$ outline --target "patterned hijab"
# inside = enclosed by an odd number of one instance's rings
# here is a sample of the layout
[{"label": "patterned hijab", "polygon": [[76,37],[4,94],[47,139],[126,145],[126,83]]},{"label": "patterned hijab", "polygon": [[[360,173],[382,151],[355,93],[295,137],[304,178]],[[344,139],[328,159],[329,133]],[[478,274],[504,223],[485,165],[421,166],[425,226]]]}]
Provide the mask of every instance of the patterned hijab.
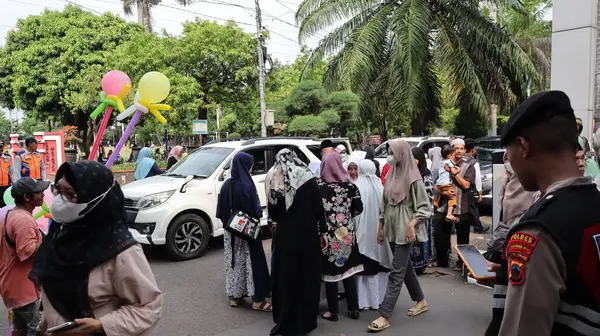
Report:
[{"label": "patterned hijab", "polygon": [[395,205],[404,201],[408,195],[411,186],[415,181],[422,180],[421,174],[417,168],[410,146],[405,140],[397,139],[398,140],[389,141],[387,146],[391,149],[397,165],[391,167],[386,176],[386,181],[384,191],[385,196],[390,204]]},{"label": "patterned hijab", "polygon": [[286,148],[278,152],[275,157],[276,161],[274,165],[268,172],[265,186],[269,204],[275,205],[280,197],[284,196],[287,210],[293,203],[297,190],[306,182],[315,176],[312,173],[304,163],[300,160],[295,152]]},{"label": "patterned hijab", "polygon": [[324,155],[322,159],[321,166],[321,179],[327,183],[342,182],[351,182],[351,179],[347,171],[344,167],[340,155],[337,151],[333,151]]}]

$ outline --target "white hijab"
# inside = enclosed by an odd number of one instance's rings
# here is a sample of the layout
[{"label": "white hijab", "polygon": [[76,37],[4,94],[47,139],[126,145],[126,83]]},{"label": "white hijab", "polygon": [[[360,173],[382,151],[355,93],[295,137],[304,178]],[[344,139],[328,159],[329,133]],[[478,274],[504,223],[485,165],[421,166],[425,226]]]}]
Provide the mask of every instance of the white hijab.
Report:
[{"label": "white hijab", "polygon": [[371,160],[362,160],[358,165],[358,178],[355,183],[359,190],[363,204],[363,212],[355,218],[357,226],[356,233],[359,250],[361,254],[380,263],[383,267],[391,268],[392,252],[389,244],[385,240],[383,244],[379,245],[377,241],[379,222],[380,208],[383,198],[383,193],[384,189],[380,179],[375,174],[377,169]]}]

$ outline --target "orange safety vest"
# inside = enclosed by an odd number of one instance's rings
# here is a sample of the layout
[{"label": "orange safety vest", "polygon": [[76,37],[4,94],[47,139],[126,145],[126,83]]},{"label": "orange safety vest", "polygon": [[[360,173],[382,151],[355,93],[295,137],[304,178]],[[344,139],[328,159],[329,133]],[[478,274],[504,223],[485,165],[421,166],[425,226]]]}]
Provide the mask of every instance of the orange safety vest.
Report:
[{"label": "orange safety vest", "polygon": [[11,157],[3,156],[1,156],[0,163],[0,187],[5,187],[10,185],[11,181],[9,174],[11,165],[12,165],[12,161]]},{"label": "orange safety vest", "polygon": [[26,152],[26,153],[21,154],[22,167],[21,168],[21,177],[28,177],[39,180],[41,179],[41,164],[42,158],[39,152],[31,153]]}]

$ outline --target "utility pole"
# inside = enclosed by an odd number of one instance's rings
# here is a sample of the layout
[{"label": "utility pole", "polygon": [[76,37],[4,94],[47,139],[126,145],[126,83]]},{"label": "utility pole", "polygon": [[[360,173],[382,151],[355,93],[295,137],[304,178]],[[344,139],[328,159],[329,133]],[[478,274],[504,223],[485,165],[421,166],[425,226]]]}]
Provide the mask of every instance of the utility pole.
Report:
[{"label": "utility pole", "polygon": [[261,22],[261,12],[259,2],[259,0],[255,0],[256,14],[257,35],[258,55],[259,88],[260,103],[261,113],[261,137],[267,137],[265,118],[266,120],[266,112],[265,89],[265,69],[263,49],[262,23]]}]

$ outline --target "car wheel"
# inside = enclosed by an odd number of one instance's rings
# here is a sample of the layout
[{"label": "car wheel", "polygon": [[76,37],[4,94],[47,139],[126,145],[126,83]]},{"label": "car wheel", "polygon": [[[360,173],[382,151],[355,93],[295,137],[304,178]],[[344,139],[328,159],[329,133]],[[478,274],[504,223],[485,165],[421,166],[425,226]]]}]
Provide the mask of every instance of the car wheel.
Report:
[{"label": "car wheel", "polygon": [[177,218],[172,222],[167,231],[167,235],[166,248],[168,253],[171,258],[177,261],[189,260],[199,257],[207,249],[210,237],[210,229],[206,221],[196,214],[187,214]]}]

